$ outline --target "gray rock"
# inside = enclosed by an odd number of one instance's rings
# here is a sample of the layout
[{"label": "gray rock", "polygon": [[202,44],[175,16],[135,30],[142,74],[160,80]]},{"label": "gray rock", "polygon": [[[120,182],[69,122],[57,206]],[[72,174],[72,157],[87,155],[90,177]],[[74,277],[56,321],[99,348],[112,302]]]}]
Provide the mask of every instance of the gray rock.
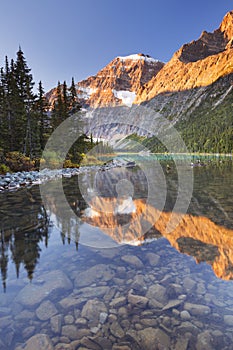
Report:
[{"label": "gray rock", "polygon": [[26,310],[24,310],[15,316],[15,320],[29,320],[33,319],[33,318],[35,314],[36,313]]},{"label": "gray rock", "polygon": [[124,336],[124,332],[122,328],[118,322],[116,321],[115,321],[111,324],[110,329],[111,334],[117,338],[122,338]]},{"label": "gray rock", "polygon": [[71,340],[76,340],[77,338],[77,331],[78,331],[76,326],[74,325],[64,325],[62,328],[62,333],[61,331],[62,336],[68,337]]},{"label": "gray rock", "polygon": [[183,287],[185,288],[186,292],[188,292],[192,290],[196,284],[195,280],[189,277],[185,277],[183,281]]},{"label": "gray rock", "polygon": [[110,303],[110,307],[114,308],[118,308],[125,305],[126,303],[126,298],[122,296],[123,297],[114,298]]},{"label": "gray rock", "polygon": [[188,311],[186,310],[182,310],[184,311],[181,311],[180,315],[181,319],[187,321],[191,319],[191,317]]},{"label": "gray rock", "polygon": [[64,323],[67,324],[73,324],[74,322],[74,317],[71,315],[68,315],[64,316]]},{"label": "gray rock", "polygon": [[166,288],[159,284],[155,284],[155,285],[150,286],[147,293],[146,292],[146,296],[149,300],[152,299],[153,299],[164,305],[168,304],[167,303],[167,301]]},{"label": "gray rock", "polygon": [[99,321],[100,313],[104,312],[107,313],[107,309],[105,305],[102,301],[100,301],[93,299],[95,300],[88,300],[86,304],[84,306],[81,313],[81,317],[87,318],[90,322],[91,320],[93,325],[98,325]]},{"label": "gray rock", "polygon": [[212,337],[209,331],[205,331],[205,332],[198,334],[197,338],[196,349],[197,350],[214,350],[214,348],[211,344]]},{"label": "gray rock", "polygon": [[194,304],[186,302],[184,305],[184,309],[190,313],[190,314],[194,316],[198,316],[207,315],[211,313],[211,308],[205,305],[199,304]]},{"label": "gray rock", "polygon": [[148,306],[153,309],[162,309],[164,305],[156,300],[154,299],[149,299],[149,301]]},{"label": "gray rock", "polygon": [[182,322],[182,324],[178,327],[177,328],[177,329],[180,333],[185,334],[186,332],[190,332],[194,334],[197,334],[199,331],[199,329],[192,323],[188,321],[184,321],[186,322]]},{"label": "gray rock", "polygon": [[44,334],[37,334],[30,338],[26,343],[24,347],[24,350],[54,350],[53,344],[48,336]]},{"label": "gray rock", "polygon": [[132,288],[136,291],[140,292],[144,292],[148,289],[147,288],[146,284],[144,280],[144,276],[142,275],[136,275],[134,280],[131,286],[132,286]]},{"label": "gray rock", "polygon": [[80,326],[85,325],[87,324],[87,320],[84,318],[77,318],[75,322],[76,325],[82,325]]},{"label": "gray rock", "polygon": [[74,350],[76,349],[76,345],[78,344],[72,345],[73,342],[69,344],[64,343],[60,343],[55,346],[55,350]]},{"label": "gray rock", "polygon": [[1,317],[0,320],[0,329],[3,329],[10,326],[13,322],[13,320],[11,316],[3,316],[5,317]]},{"label": "gray rock", "polygon": [[100,350],[102,349],[96,342],[92,340],[92,338],[85,337],[81,340],[81,344],[85,346],[87,349],[94,350]]},{"label": "gray rock", "polygon": [[67,310],[69,309],[73,309],[75,307],[79,307],[85,304],[86,302],[86,298],[82,297],[81,297],[70,295],[70,296],[63,298],[59,303],[59,304],[63,309]]},{"label": "gray rock", "polygon": [[156,318],[144,318],[140,320],[140,323],[145,326],[150,327],[152,327],[157,326],[158,322]]},{"label": "gray rock", "polygon": [[177,307],[178,306],[184,302],[181,300],[173,300],[169,301],[163,308],[163,311],[173,308]]},{"label": "gray rock", "polygon": [[111,340],[104,337],[96,336],[98,337],[94,337],[93,339],[96,343],[100,345],[101,349],[108,350],[112,350],[113,348],[113,346]]},{"label": "gray rock", "polygon": [[140,308],[145,308],[147,305],[149,300],[147,300],[149,299],[143,296],[139,295],[132,294],[131,291],[128,295],[128,302]]},{"label": "gray rock", "polygon": [[151,266],[155,266],[158,265],[160,258],[160,256],[156,254],[152,253],[148,253],[147,252],[146,257],[148,261]]},{"label": "gray rock", "polygon": [[179,339],[178,339],[175,346],[175,350],[188,350],[189,341],[190,340],[184,337],[183,337]]},{"label": "gray rock", "polygon": [[125,255],[121,257],[121,260],[133,267],[140,269],[144,266],[140,259],[137,256],[133,255]]},{"label": "gray rock", "polygon": [[224,315],[224,323],[229,326],[233,326],[233,316],[231,315]]},{"label": "gray rock", "polygon": [[35,326],[30,326],[26,328],[25,328],[22,333],[23,338],[26,339],[30,338],[35,332],[36,328]]},{"label": "gray rock", "polygon": [[93,327],[90,328],[91,332],[94,334],[98,333],[98,332],[100,329],[100,324],[97,328],[97,326]]},{"label": "gray rock", "polygon": [[36,284],[36,280],[31,283],[27,285],[20,291],[16,297],[15,301],[27,307],[31,307],[40,303],[46,298],[48,298],[54,293],[62,292],[70,290],[73,286],[71,282],[67,276],[63,272],[59,270],[54,270],[56,271],[49,272],[40,276],[40,279],[43,281],[40,285]]},{"label": "gray rock", "polygon": [[51,329],[54,333],[59,334],[60,334],[61,330],[62,320],[62,315],[58,314],[60,315],[58,315],[51,317],[50,321]]},{"label": "gray rock", "polygon": [[54,304],[51,302],[47,300],[43,302],[42,302],[38,308],[36,310],[36,316],[42,321],[48,320],[49,319],[53,316],[58,312]]},{"label": "gray rock", "polygon": [[105,282],[110,280],[113,278],[114,274],[113,270],[108,266],[104,264],[99,264],[92,267],[91,268],[77,274],[75,280],[75,287],[78,288],[88,286],[100,280]]},{"label": "gray rock", "polygon": [[157,349],[166,350],[170,348],[170,339],[168,335],[165,332],[158,328],[156,329],[151,327],[138,331],[137,334],[138,342],[141,348],[141,349],[148,350]]},{"label": "gray rock", "polygon": [[103,324],[106,322],[108,315],[106,312],[101,312],[99,316],[99,321],[102,325]]}]

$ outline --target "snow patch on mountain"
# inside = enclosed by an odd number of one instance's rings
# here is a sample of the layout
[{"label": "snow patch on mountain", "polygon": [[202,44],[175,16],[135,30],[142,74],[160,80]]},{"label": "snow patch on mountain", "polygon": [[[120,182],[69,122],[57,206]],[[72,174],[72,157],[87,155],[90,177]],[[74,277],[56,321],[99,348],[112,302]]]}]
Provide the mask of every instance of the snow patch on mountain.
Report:
[{"label": "snow patch on mountain", "polygon": [[136,94],[137,93],[129,91],[123,90],[118,90],[120,91],[114,90],[112,90],[115,97],[123,101],[122,102],[122,103],[127,106],[130,107],[132,106],[134,99],[135,101]]},{"label": "snow patch on mountain", "polygon": [[89,99],[92,94],[96,92],[96,89],[91,88],[87,87],[78,86],[78,91],[77,96],[78,98]]},{"label": "snow patch on mountain", "polygon": [[128,60],[132,60],[136,61],[140,60],[145,61],[149,63],[155,63],[160,61],[158,60],[153,58],[147,55],[137,54],[131,54],[133,55],[123,56],[118,56],[117,58],[123,61]]}]

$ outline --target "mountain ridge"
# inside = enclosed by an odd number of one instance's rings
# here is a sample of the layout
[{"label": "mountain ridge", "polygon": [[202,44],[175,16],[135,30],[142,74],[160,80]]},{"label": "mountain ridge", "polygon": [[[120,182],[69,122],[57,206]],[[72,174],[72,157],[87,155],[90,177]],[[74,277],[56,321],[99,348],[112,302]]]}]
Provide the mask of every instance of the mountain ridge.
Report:
[{"label": "mountain ridge", "polygon": [[[218,29],[211,33],[203,31],[199,39],[190,42],[185,44],[175,52],[170,61],[166,64],[147,55],[140,53],[127,56],[118,56],[94,75],[87,78],[77,83],[76,85],[78,100],[82,106],[93,108],[124,105],[131,107],[132,103],[139,104],[150,100],[161,93],[192,89],[203,86],[207,86],[215,82],[221,77],[233,72],[233,11],[229,11],[224,17]],[[51,106],[56,99],[56,87],[46,94]]]},{"label": "mountain ridge", "polygon": [[[87,109],[87,133],[91,133],[96,137],[111,140],[117,135],[117,137],[138,133],[144,136],[156,135],[165,125],[161,120],[167,125],[167,121],[179,131],[190,151],[198,152],[231,153],[233,149],[233,117],[231,100],[233,95],[233,11],[229,11],[224,17],[218,29],[211,33],[202,32],[200,38],[182,46],[173,56],[169,62],[165,64],[146,55],[142,54],[130,55],[125,57],[119,56],[114,59],[94,76],[82,81],[77,84],[78,99],[82,106]],[[146,144],[153,151],[160,151],[162,149]]]},{"label": "mountain ridge", "polygon": [[211,33],[204,31],[198,40],[185,44],[175,53],[171,59],[156,76],[141,89],[134,103],[141,103],[145,101],[148,101],[160,93],[175,91],[186,90],[209,85],[215,82],[221,77],[233,72],[233,11],[231,11],[225,15],[218,29]]}]

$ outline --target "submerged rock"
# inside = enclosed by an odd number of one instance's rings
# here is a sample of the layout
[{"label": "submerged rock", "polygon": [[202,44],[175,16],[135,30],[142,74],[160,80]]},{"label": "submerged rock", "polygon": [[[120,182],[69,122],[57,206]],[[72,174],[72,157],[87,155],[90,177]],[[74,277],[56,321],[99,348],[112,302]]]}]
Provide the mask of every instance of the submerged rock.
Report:
[{"label": "submerged rock", "polygon": [[133,267],[141,269],[144,266],[142,262],[137,256],[133,255],[125,255],[120,258],[126,263],[132,266]]},{"label": "submerged rock", "polygon": [[148,291],[146,294],[146,296],[150,301],[154,299],[165,306],[166,305],[168,300],[167,297],[166,292],[166,288],[159,284],[157,284],[149,287]]},{"label": "submerged rock", "polygon": [[101,313],[107,313],[107,309],[105,305],[102,301],[99,301],[94,299],[92,300],[88,300],[86,304],[84,306],[81,313],[81,317],[86,318],[90,321],[91,321],[93,325],[98,325]]},{"label": "submerged rock", "polygon": [[37,317],[41,320],[44,321],[49,319],[57,313],[57,310],[54,304],[51,302],[47,300],[47,301],[42,302],[38,308],[37,307],[36,313]]},{"label": "submerged rock", "polygon": [[82,272],[78,273],[76,278],[75,281],[75,287],[79,288],[82,287],[89,286],[93,283],[99,280],[106,281],[104,282],[108,281],[113,278],[114,274],[114,273],[107,265],[103,264],[98,264]]},{"label": "submerged rock", "polygon": [[196,316],[207,315],[211,313],[211,308],[205,305],[198,304],[194,304],[186,302],[184,305],[184,309],[190,313],[191,315]]},{"label": "submerged rock", "polygon": [[137,341],[142,349],[147,350],[157,349],[166,350],[170,348],[170,339],[168,335],[163,331],[161,329],[157,329],[150,327],[144,329],[137,332]]},{"label": "submerged rock", "polygon": [[149,301],[149,299],[145,297],[140,295],[132,294],[132,291],[130,291],[128,295],[128,302],[135,306],[139,307],[140,308],[145,308],[147,305]]},{"label": "submerged rock", "polygon": [[30,338],[26,343],[24,348],[22,349],[27,350],[54,350],[53,344],[48,336],[44,334],[37,334]]},{"label": "submerged rock", "polygon": [[56,270],[51,272],[44,274],[40,276],[41,284],[36,284],[36,279],[34,283],[29,284],[22,289],[21,290],[16,297],[15,301],[27,307],[31,307],[39,304],[45,299],[50,297],[54,293],[62,292],[70,290],[73,286],[71,282],[67,276],[60,270]]}]

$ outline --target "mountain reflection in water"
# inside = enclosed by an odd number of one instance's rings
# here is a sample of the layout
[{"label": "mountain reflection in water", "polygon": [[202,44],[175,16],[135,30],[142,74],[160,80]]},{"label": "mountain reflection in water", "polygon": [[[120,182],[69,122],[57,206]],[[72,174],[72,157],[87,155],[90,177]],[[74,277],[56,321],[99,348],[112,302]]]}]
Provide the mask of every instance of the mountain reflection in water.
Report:
[{"label": "mountain reflection in water", "polygon": [[[230,196],[232,185],[232,160],[194,169],[194,191],[188,212],[182,216],[178,213],[172,213],[180,223],[171,233],[167,233],[166,228],[169,221],[177,193],[177,176],[173,171],[173,164],[170,164],[171,171],[166,173],[167,189],[166,203],[163,211],[146,203],[148,189],[145,177],[140,169],[115,169],[98,174],[97,180],[99,188],[103,190],[99,196],[92,198],[91,207],[86,203],[80,192],[78,184],[83,181],[89,186],[90,177],[83,175],[79,181],[77,176],[63,181],[64,189],[68,203],[75,214],[75,220],[65,213],[63,204],[59,202],[56,191],[56,181],[52,181],[50,185],[50,195],[48,199],[49,211],[45,210],[40,194],[40,190],[37,185],[30,188],[21,189],[15,192],[5,192],[0,194],[0,264],[3,286],[5,290],[9,265],[14,265],[18,278],[22,266],[27,272],[28,279],[32,279],[36,266],[40,260],[43,247],[49,247],[51,228],[55,223],[61,234],[61,243],[74,241],[77,246],[94,228],[86,224],[88,223],[101,229],[105,238],[119,243],[142,244],[150,239],[157,239],[164,237],[180,252],[194,257],[198,263],[206,262],[211,265],[216,276],[226,280],[233,279],[233,254],[232,250],[233,232],[232,204]],[[125,202],[120,200],[114,192],[115,185],[123,178],[127,178],[133,185],[134,193]],[[145,227],[149,229],[145,232]]]},{"label": "mountain reflection in water", "polygon": [[[216,276],[226,280],[233,279],[233,253],[231,248],[233,244],[233,230],[217,225],[209,219],[205,217],[201,217],[188,214],[184,214],[172,213],[179,224],[171,233],[167,233],[167,226],[171,218],[171,212],[162,212],[147,204],[146,200],[138,199],[133,201],[136,210],[130,214],[113,213],[113,208],[118,208],[117,199],[113,198],[103,198],[97,197],[92,200],[92,205],[95,211],[94,216],[84,217],[85,221],[94,226],[99,227],[119,243],[143,244],[144,240],[162,237],[167,238],[171,245],[181,252],[191,255],[196,259],[197,263],[204,261],[211,264]],[[151,228],[147,233],[142,236],[143,228],[146,220]]]}]

